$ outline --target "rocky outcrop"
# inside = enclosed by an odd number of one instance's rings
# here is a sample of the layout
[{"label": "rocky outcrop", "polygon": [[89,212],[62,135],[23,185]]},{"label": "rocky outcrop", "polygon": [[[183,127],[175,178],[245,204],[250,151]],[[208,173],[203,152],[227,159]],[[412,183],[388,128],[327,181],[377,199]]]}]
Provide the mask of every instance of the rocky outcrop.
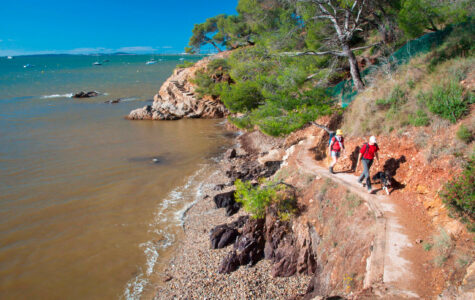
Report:
[{"label": "rocky outcrop", "polygon": [[217,208],[225,208],[226,210],[226,215],[229,216],[233,215],[238,212],[241,206],[241,204],[235,201],[235,197],[234,195],[235,191],[234,190],[232,191],[223,193],[216,195],[213,199],[215,203]]},{"label": "rocky outcrop", "polygon": [[226,116],[228,112],[224,105],[221,101],[212,99],[204,99],[197,96],[195,91],[195,87],[191,82],[194,77],[197,70],[205,68],[212,58],[206,58],[196,63],[193,67],[187,68],[181,68],[175,69],[172,76],[167,79],[160,88],[159,92],[155,95],[153,104],[134,110],[129,113],[128,119],[133,120],[175,120],[183,118],[221,118]]},{"label": "rocky outcrop", "polygon": [[210,233],[210,240],[212,249],[218,249],[223,248],[235,242],[236,238],[239,234],[238,229],[243,227],[247,221],[249,217],[247,216],[241,216],[235,221],[229,224],[225,224],[219,225],[212,229]]},{"label": "rocky outcrop", "polygon": [[74,98],[87,98],[94,97],[99,95],[99,93],[95,91],[83,92],[85,91],[81,91],[71,96]]},{"label": "rocky outcrop", "polygon": [[219,269],[219,273],[229,273],[235,271],[239,266],[248,264],[252,265],[263,258],[271,260],[273,264],[272,271],[272,276],[277,277],[288,277],[297,273],[311,275],[316,271],[316,262],[312,245],[312,238],[309,230],[310,226],[301,228],[297,225],[294,231],[289,222],[280,221],[275,211],[271,208],[267,210],[266,219],[249,219],[245,225],[240,235],[236,238],[238,231],[231,225],[221,225],[212,230],[211,238],[212,248],[218,248],[219,245],[229,245],[231,239],[235,239],[234,248],[223,260]]},{"label": "rocky outcrop", "polygon": [[242,234],[239,236],[234,245],[234,250],[229,253],[222,262],[219,268],[219,273],[229,273],[234,271],[241,265],[253,265],[263,258],[264,250],[263,252],[265,242],[264,237],[264,219],[249,219],[245,225]]}]

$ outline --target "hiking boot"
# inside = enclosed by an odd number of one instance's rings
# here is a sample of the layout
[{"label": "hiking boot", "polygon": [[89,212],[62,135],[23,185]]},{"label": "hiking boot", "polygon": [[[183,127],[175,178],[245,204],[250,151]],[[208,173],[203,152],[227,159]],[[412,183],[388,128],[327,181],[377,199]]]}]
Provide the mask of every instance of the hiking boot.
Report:
[{"label": "hiking boot", "polygon": [[368,193],[371,194],[373,194],[373,190],[372,189],[368,189]]},{"label": "hiking boot", "polygon": [[358,181],[358,185],[359,184],[363,187],[365,187],[367,185],[363,182]]},{"label": "hiking boot", "polygon": [[333,167],[329,167],[329,171],[331,174],[335,174],[333,170]]}]

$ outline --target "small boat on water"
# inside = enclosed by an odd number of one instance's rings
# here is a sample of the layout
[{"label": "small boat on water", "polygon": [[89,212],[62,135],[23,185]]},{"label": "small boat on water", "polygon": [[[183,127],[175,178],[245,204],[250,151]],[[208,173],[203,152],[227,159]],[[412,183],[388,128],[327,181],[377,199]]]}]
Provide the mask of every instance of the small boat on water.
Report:
[{"label": "small boat on water", "polygon": [[96,62],[93,63],[93,65],[102,65],[102,63],[96,61]]},{"label": "small boat on water", "polygon": [[155,64],[158,62],[153,59],[152,59],[148,61],[144,64],[149,65]]},{"label": "small boat on water", "polygon": [[28,64],[27,64],[22,67],[24,68],[30,68],[34,67],[34,65]]},{"label": "small boat on water", "polygon": [[13,59],[13,57],[11,56],[7,56],[7,59]]},{"label": "small boat on water", "polygon": [[183,61],[184,59],[185,58],[180,58],[179,61]]}]

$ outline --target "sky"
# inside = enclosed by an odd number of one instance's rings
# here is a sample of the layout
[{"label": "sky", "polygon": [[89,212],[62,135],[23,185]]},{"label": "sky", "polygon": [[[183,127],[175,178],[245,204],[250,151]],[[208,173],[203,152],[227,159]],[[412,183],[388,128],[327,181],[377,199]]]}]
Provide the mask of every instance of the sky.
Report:
[{"label": "sky", "polygon": [[10,0],[0,2],[0,56],[34,54],[57,54],[61,53],[76,54],[123,52],[136,53],[182,53],[188,42],[194,24],[204,22],[207,18],[220,14],[236,14],[236,8],[238,0],[167,0],[62,0]]}]

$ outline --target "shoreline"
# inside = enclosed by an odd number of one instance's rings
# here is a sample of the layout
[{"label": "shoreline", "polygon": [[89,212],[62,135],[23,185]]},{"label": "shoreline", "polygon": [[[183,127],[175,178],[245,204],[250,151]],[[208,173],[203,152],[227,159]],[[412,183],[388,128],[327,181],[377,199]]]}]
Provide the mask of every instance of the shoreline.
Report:
[{"label": "shoreline", "polygon": [[[231,191],[234,186],[226,186],[222,189],[216,189],[217,185],[226,184],[228,180],[224,170],[228,164],[222,152],[219,162],[214,162],[212,174],[199,183],[203,186],[201,198],[200,196],[183,212],[183,219],[182,230],[177,237],[176,244],[172,247],[176,250],[163,262],[162,267],[154,272],[157,280],[147,288],[148,292],[143,294],[146,298],[155,299],[199,299],[203,298],[214,299],[261,298],[286,299],[292,295],[305,293],[311,276],[301,275],[296,275],[289,277],[271,277],[272,262],[263,258],[255,266],[242,266],[237,270],[229,274],[219,274],[218,270],[222,260],[232,248],[232,245],[221,249],[211,249],[209,235],[210,230],[218,225],[232,222],[247,214],[243,209],[231,216],[227,217],[224,209],[216,209],[212,198],[218,194]],[[239,143],[236,136],[233,145],[228,148],[236,147]]]}]

